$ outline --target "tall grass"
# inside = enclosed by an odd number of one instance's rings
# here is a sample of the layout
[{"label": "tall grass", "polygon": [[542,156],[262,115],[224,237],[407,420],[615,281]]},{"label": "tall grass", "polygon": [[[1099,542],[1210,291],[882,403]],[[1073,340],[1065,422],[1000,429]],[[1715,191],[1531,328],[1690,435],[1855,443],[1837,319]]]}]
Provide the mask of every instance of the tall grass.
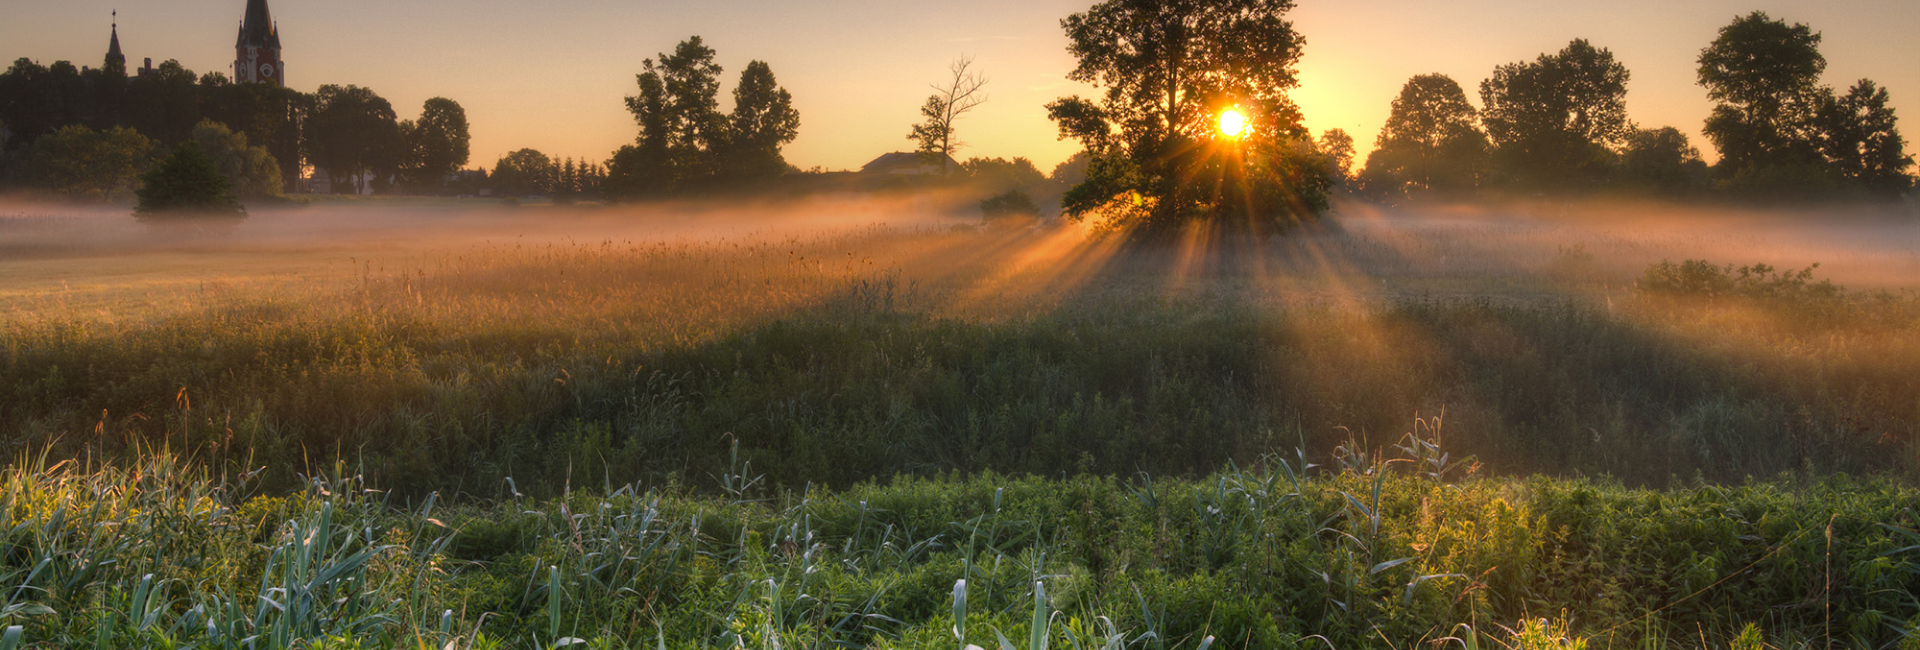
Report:
[{"label": "tall grass", "polygon": [[1399,429],[1404,413],[1449,413],[1453,447],[1500,473],[1602,474],[1649,486],[1697,477],[1728,482],[1796,470],[1914,473],[1920,465],[1920,302],[1909,296],[1823,293],[1808,299],[1730,300],[1663,293],[1598,302],[1580,294],[1523,301],[1414,296],[1369,303],[1298,301],[1263,287],[1259,255],[1179,281],[1179,260],[1149,252],[1115,254],[1075,283],[1042,292],[1031,279],[1012,281],[991,311],[965,299],[977,271],[1005,257],[974,248],[1021,245],[1019,236],[878,232],[752,244],[582,244],[466,250],[417,268],[374,270],[294,296],[241,291],[149,320],[37,315],[0,320],[0,439],[17,453],[51,447],[58,458],[126,458],[162,444],[230,473],[264,467],[279,488],[342,458],[391,490],[494,495],[508,475],[541,496],[573,486],[702,481],[725,471],[733,448],[774,486],[847,485],[869,478],[948,471],[1189,475],[1296,445],[1324,454],[1352,435],[1363,442]]},{"label": "tall grass", "polygon": [[27,647],[365,648],[369,647],[814,648],[828,646],[1152,649],[1417,646],[1447,641],[1526,648],[1768,643],[1776,647],[1877,647],[1920,641],[1920,552],[1915,488],[1891,481],[1838,478],[1650,491],[1585,480],[1485,478],[1420,470],[1420,435],[1379,457],[1310,468],[1279,458],[1194,479],[1014,478],[994,474],[770,493],[757,501],[633,487],[460,504],[402,503],[350,476],[316,477],[288,496],[255,495],[160,455],[128,468],[20,463],[1,471],[0,625],[16,626]]}]

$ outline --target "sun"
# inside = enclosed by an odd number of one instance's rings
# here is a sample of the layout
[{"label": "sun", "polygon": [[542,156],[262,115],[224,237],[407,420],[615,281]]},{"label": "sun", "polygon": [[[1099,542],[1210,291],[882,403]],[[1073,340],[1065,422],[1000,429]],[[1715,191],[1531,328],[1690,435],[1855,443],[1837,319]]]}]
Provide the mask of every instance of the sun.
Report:
[{"label": "sun", "polygon": [[1229,107],[1221,112],[1218,119],[1218,127],[1221,134],[1229,138],[1239,138],[1247,131],[1247,118],[1236,108]]}]

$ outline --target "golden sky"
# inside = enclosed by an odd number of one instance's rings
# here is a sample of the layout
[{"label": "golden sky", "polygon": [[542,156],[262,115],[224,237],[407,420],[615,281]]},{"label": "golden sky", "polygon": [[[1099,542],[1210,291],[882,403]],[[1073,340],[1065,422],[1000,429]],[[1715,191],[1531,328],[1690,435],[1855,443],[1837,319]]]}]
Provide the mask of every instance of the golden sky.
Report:
[{"label": "golden sky", "polygon": [[[986,0],[970,3],[839,0],[776,3],[764,0],[535,2],[526,0],[269,0],[281,32],[289,84],[307,92],[325,83],[366,85],[391,101],[402,119],[415,117],[424,99],[443,95],[464,105],[472,125],[472,165],[488,167],[504,152],[529,146],[555,156],[601,160],[634,137],[635,125],[622,104],[642,63],[692,34],[702,35],[725,68],[722,109],[731,109],[731,83],[749,60],[766,59],[802,114],[801,134],[785,151],[788,161],[803,168],[854,169],[881,153],[911,148],[905,136],[929,90],[955,56],[969,55],[987,76],[990,101],[960,121],[961,156],[1028,156],[1045,171],[1075,151],[1072,143],[1059,141],[1041,106],[1058,96],[1087,91],[1063,77],[1073,67],[1058,20],[1091,4],[1086,0]],[[1865,76],[1888,88],[1898,115],[1913,120],[1920,110],[1920,2],[1909,0],[1760,1],[1746,0],[1616,0],[1612,2],[1301,0],[1291,19],[1308,40],[1295,96],[1313,129],[1344,128],[1368,151],[1401,84],[1412,75],[1439,71],[1455,78],[1477,102],[1477,85],[1496,66],[1557,50],[1576,37],[1610,49],[1633,73],[1627,100],[1630,116],[1643,127],[1677,126],[1713,159],[1698,130],[1711,105],[1693,77],[1698,53],[1735,16],[1758,9],[1823,33],[1828,83],[1842,89]],[[129,61],[177,59],[195,72],[229,71],[244,0],[0,0],[0,57],[98,66],[107,44],[109,12],[118,8],[121,42]],[[1920,134],[1920,122],[1906,122],[1909,140]]]}]

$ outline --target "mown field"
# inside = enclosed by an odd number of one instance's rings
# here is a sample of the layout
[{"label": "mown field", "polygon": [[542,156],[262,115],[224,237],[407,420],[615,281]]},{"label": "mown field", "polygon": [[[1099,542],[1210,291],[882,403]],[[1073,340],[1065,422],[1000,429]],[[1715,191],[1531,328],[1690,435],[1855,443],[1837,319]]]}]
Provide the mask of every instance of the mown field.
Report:
[{"label": "mown field", "polygon": [[554,647],[1002,647],[1166,648],[1407,647],[1432,643],[1526,647],[1881,647],[1920,643],[1920,297],[1920,227],[1907,215],[1734,214],[1652,207],[1391,211],[1346,205],[1337,224],[1286,238],[1250,242],[1197,233],[1181,242],[1141,247],[1067,228],[973,228],[912,199],[882,205],[844,199],[758,209],[675,206],[631,212],[354,202],[259,214],[231,233],[148,232],[116,216],[26,210],[0,221],[0,442],[9,452],[2,620],[40,647]]}]

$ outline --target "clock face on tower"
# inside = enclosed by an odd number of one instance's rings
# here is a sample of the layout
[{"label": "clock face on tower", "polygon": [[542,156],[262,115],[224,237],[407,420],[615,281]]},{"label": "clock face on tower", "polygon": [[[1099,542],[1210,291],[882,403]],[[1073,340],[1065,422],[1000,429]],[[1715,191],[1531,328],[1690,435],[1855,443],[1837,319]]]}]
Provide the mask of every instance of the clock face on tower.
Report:
[{"label": "clock face on tower", "polygon": [[264,63],[259,66],[259,74],[261,78],[266,79],[274,78],[274,66],[270,63]]}]

